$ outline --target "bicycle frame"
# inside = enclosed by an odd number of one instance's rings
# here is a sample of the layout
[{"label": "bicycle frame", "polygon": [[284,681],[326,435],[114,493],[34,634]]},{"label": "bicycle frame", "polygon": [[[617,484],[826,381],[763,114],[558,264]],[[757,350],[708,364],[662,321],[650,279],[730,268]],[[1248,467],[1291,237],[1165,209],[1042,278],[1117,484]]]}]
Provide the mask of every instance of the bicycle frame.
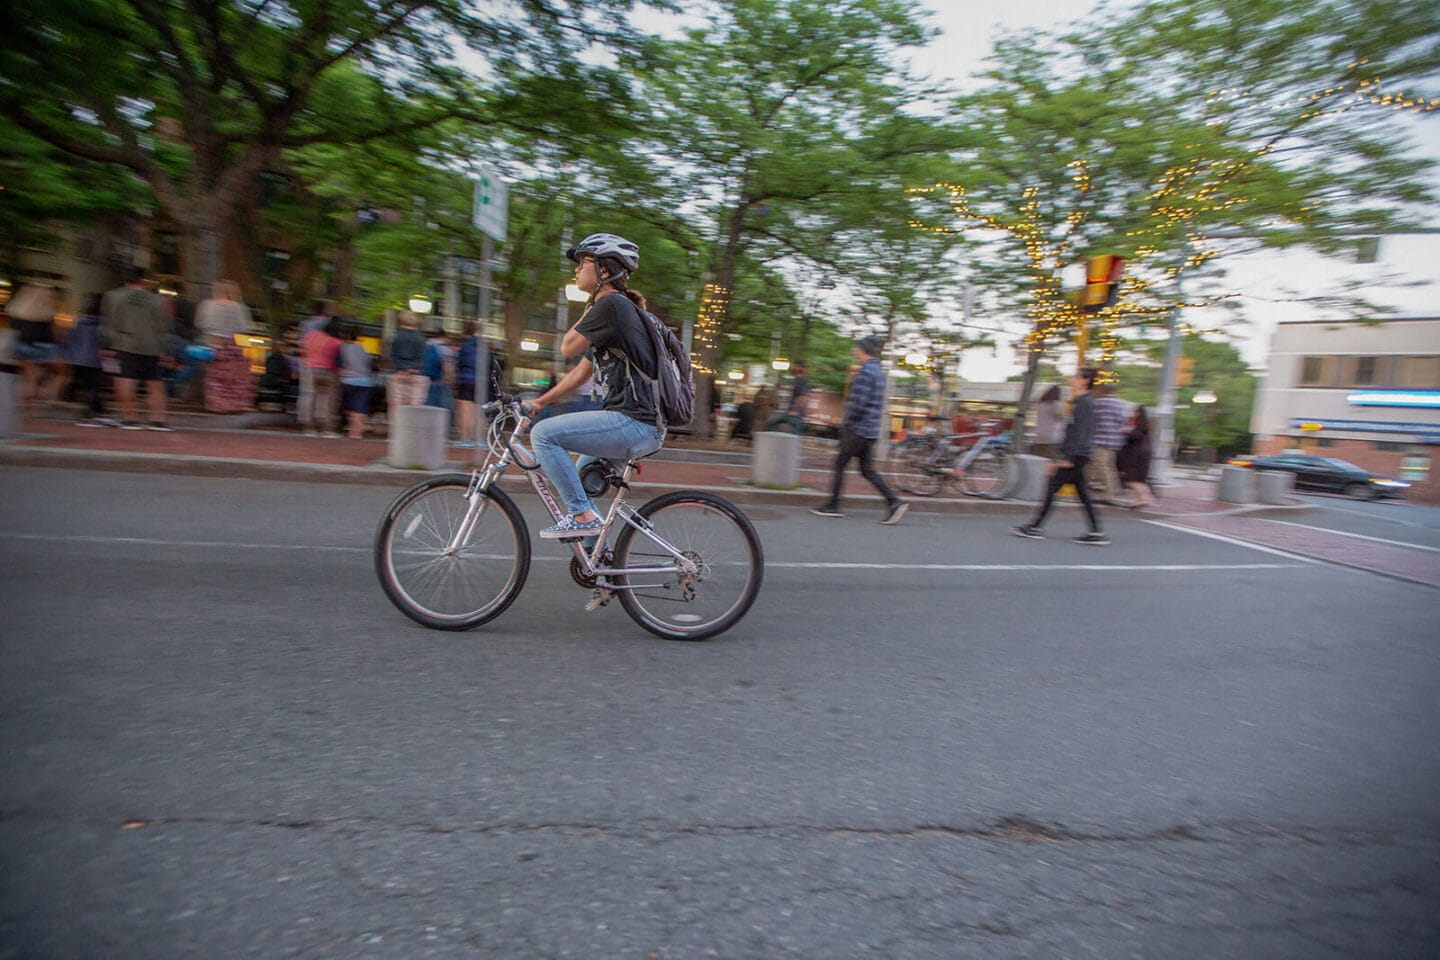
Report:
[{"label": "bicycle frame", "polygon": [[[470,507],[446,549],[447,554],[458,553],[471,534],[488,500],[480,494],[489,489],[513,464],[524,471],[538,497],[557,522],[565,516],[537,459],[519,440],[533,421],[517,403],[498,400],[486,405],[486,410],[506,410],[517,419],[497,456],[495,448],[498,438],[493,437],[486,459],[472,474],[465,497]],[[652,525],[626,502],[624,495],[631,477],[639,465],[632,458],[620,470],[614,494],[605,512],[603,527],[589,535],[597,539],[590,553],[583,548],[583,538],[560,541],[570,546],[585,575],[610,577],[662,572],[674,574],[676,566],[657,563],[617,568],[603,565],[608,536],[617,519],[634,528],[671,557],[686,577],[695,577],[699,571],[694,560],[655,533]],[[662,586],[663,584],[626,583],[623,587],[606,584],[606,590],[631,590]]]}]

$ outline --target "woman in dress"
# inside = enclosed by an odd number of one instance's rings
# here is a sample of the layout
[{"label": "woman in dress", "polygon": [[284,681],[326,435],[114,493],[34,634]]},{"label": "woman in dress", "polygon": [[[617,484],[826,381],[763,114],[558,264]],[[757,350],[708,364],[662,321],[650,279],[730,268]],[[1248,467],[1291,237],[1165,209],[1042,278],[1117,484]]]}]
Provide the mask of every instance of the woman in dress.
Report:
[{"label": "woman in dress", "polygon": [[1134,509],[1153,504],[1155,500],[1148,481],[1152,452],[1149,423],[1143,406],[1136,406],[1133,416],[1133,422],[1121,448],[1116,454],[1116,465],[1122,482],[1130,494],[1130,500],[1125,505]]},{"label": "woman in dress", "polygon": [[255,409],[255,384],[248,359],[234,337],[250,330],[252,319],[249,309],[240,299],[239,285],[229,279],[215,282],[212,298],[203,301],[198,308],[196,326],[203,342],[214,354],[204,368],[204,405],[207,412],[218,413],[248,412]]}]

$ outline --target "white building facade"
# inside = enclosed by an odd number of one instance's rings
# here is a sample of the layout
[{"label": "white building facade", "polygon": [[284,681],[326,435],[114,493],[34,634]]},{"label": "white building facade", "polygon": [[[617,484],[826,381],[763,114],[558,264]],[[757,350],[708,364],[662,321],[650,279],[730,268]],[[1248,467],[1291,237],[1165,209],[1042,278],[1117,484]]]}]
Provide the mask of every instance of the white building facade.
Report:
[{"label": "white building facade", "polygon": [[1440,445],[1440,316],[1366,321],[1312,321],[1279,323],[1273,332],[1268,369],[1258,391],[1251,424],[1255,453],[1266,454],[1292,450],[1347,460],[1364,468],[1411,481],[1410,500],[1440,504],[1440,483],[1433,468]]}]

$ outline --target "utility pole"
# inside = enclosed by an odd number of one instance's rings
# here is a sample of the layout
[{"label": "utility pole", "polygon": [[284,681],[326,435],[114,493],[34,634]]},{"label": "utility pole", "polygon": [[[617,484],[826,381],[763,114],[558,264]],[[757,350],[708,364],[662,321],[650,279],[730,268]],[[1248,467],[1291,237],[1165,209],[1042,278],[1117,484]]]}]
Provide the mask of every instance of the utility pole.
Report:
[{"label": "utility pole", "polygon": [[1173,463],[1172,450],[1175,440],[1174,422],[1177,394],[1176,376],[1182,343],[1180,332],[1180,314],[1183,301],[1182,282],[1185,263],[1183,259],[1176,277],[1175,289],[1176,301],[1168,316],[1166,349],[1161,376],[1161,386],[1156,414],[1158,441],[1152,449],[1151,474],[1157,484],[1168,485],[1173,482]]}]

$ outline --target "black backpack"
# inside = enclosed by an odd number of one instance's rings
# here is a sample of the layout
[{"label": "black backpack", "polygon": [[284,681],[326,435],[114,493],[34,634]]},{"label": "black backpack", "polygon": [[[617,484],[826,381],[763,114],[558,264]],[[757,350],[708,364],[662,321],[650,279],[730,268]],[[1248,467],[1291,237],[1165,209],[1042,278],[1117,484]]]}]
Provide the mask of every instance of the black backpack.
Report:
[{"label": "black backpack", "polygon": [[689,424],[694,414],[695,390],[693,372],[689,357],[682,343],[669,328],[650,312],[636,307],[644,322],[657,360],[657,377],[650,377],[622,352],[616,351],[623,357],[632,377],[638,376],[650,386],[663,427]]}]

